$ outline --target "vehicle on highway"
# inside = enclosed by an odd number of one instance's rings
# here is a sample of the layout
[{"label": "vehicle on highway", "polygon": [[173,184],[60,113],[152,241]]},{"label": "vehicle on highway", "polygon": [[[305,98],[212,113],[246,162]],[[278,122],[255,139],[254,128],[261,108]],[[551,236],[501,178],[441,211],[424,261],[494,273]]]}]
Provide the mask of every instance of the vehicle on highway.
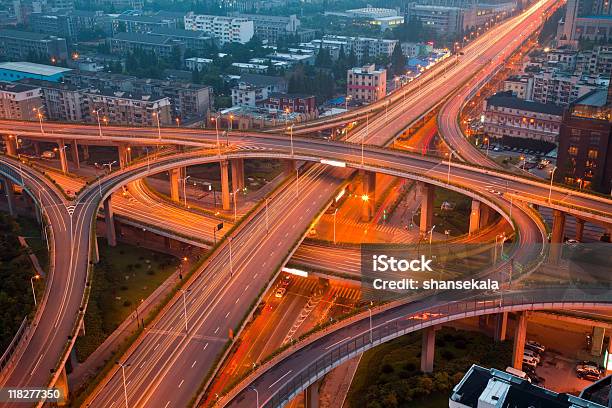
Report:
[{"label": "vehicle on highway", "polygon": [[542,353],[545,351],[545,346],[538,342],[533,340],[527,340],[525,346],[525,347],[535,351],[541,354]]},{"label": "vehicle on highway", "polygon": [[50,159],[56,158],[55,157],[55,152],[53,151],[45,151],[41,154],[41,158]]},{"label": "vehicle on highway", "polygon": [[532,357],[525,355],[523,355],[522,366],[523,364],[523,371],[529,367],[530,367],[535,370],[535,369],[537,366],[537,361]]},{"label": "vehicle on highway", "polygon": [[539,354],[531,350],[527,349],[525,349],[523,355],[525,356],[523,357],[528,357],[533,358],[536,362],[538,364],[542,363],[541,362],[541,358]]},{"label": "vehicle on highway", "polygon": [[600,368],[597,363],[590,361],[581,361],[576,366],[576,373],[578,378],[585,379],[593,381],[599,380],[601,378],[602,372]]},{"label": "vehicle on highway", "polygon": [[275,297],[278,298],[282,298],[285,294],[286,292],[286,288],[282,287],[279,287],[276,291],[275,293]]},{"label": "vehicle on highway", "polygon": [[280,285],[282,287],[288,287],[291,282],[291,278],[289,275],[285,275],[281,278]]},{"label": "vehicle on highway", "polygon": [[508,373],[520,378],[524,379],[530,382],[531,382],[530,378],[529,377],[525,371],[520,370],[513,368],[515,367],[508,366],[505,371]]}]

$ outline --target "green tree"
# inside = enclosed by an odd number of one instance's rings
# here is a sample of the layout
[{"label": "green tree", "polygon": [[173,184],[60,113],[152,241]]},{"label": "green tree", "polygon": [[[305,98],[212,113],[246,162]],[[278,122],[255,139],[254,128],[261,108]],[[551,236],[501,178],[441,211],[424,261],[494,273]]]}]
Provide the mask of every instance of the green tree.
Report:
[{"label": "green tree", "polygon": [[391,56],[391,69],[393,74],[397,75],[403,72],[406,62],[406,58],[403,53],[401,47],[400,43],[398,42],[395,47]]}]

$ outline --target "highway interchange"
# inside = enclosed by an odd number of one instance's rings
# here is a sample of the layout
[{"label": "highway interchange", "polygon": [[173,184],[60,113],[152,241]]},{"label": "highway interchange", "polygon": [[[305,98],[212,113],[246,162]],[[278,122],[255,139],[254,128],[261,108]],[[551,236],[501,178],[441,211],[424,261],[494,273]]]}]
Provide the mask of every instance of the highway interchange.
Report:
[{"label": "highway interchange", "polygon": [[[420,180],[474,195],[509,217],[511,205],[505,195],[539,198],[548,196],[548,183],[530,182],[502,173],[451,162],[452,182],[447,184],[448,164],[438,159],[405,154],[369,146],[385,144],[424,112],[470,78],[497,55],[500,60],[515,47],[516,32],[533,30],[540,17],[536,11],[546,3],[540,1],[531,11],[488,32],[466,48],[465,54],[442,74],[430,73],[434,78],[401,98],[350,137],[351,144],[294,137],[292,144],[286,137],[250,132],[233,132],[228,135],[230,145],[217,156],[215,132],[186,129],[164,129],[161,138],[157,138],[157,129],[127,129],[110,126],[104,129],[104,140],[99,140],[96,127],[47,123],[44,137],[33,124],[0,121],[0,130],[38,139],[67,139],[103,144],[127,142],[153,145],[180,144],[207,149],[173,154],[137,164],[113,173],[85,189],[77,198],[72,219],[74,223],[70,240],[63,239],[57,246],[55,271],[63,276],[61,287],[54,280],[48,290],[48,297],[62,300],[42,312],[53,314],[36,328],[19,363],[6,384],[45,384],[59,357],[66,358],[65,348],[69,336],[74,330],[85,287],[91,222],[101,201],[122,185],[149,175],[179,166],[210,162],[228,158],[273,157],[319,162],[324,159],[345,163],[348,167],[357,168]],[[188,305],[187,319],[189,330],[186,334],[180,293],[126,354],[123,361],[132,365],[126,371],[131,406],[186,406],[225,348],[230,329],[237,329],[245,313],[283,263],[287,260],[314,218],[328,203],[338,187],[352,170],[345,168],[332,168],[315,164],[301,174],[298,183],[292,182],[271,196],[268,209],[271,228],[267,230],[261,206],[231,236],[232,258],[230,263],[230,239],[224,242],[185,286]],[[609,221],[611,208],[609,200],[556,187],[552,191],[552,200],[559,208],[598,220]],[[522,204],[515,202],[512,217],[519,230],[521,242],[526,245],[545,241],[542,224]],[[114,370],[87,402],[92,406],[110,407],[122,402],[120,371]],[[50,218],[54,234],[66,232],[66,223],[71,218],[66,207],[69,203],[56,193],[54,208],[60,213]],[[447,139],[468,160],[469,150],[455,141]],[[492,186],[504,196],[488,193],[486,186]],[[59,257],[60,251],[67,246],[71,256]],[[37,177],[36,172],[25,170],[28,179]],[[50,194],[55,188],[39,177],[46,182],[45,189]],[[9,159],[1,159],[5,164],[18,165]],[[30,188],[39,192],[40,185],[32,184]],[[70,260],[65,266],[59,258]]]}]

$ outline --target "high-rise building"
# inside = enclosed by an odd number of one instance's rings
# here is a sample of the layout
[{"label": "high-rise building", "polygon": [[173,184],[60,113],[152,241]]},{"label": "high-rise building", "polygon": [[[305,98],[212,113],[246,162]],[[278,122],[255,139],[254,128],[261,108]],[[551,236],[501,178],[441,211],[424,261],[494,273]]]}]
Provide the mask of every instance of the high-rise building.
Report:
[{"label": "high-rise building", "polygon": [[355,101],[359,101],[369,103],[373,102],[382,98],[386,95],[386,69],[381,69],[377,70],[374,64],[359,67],[355,67],[348,70],[347,75],[347,96],[349,96]]},{"label": "high-rise building", "polygon": [[608,0],[568,0],[566,6],[566,12],[565,17],[558,31],[558,39],[560,44],[574,44],[581,39],[596,40],[607,39],[612,38],[612,7],[612,3]]},{"label": "high-rise building", "polygon": [[191,12],[184,17],[185,30],[190,30],[203,31],[212,36],[221,44],[236,42],[244,44],[251,40],[254,34],[254,22],[246,18],[238,17],[229,17],[210,15],[197,15]]},{"label": "high-rise building", "polygon": [[612,186],[612,108],[607,90],[596,90],[577,100],[564,115],[560,131],[556,178],[561,181],[583,188],[588,188],[609,194]]},{"label": "high-rise building", "polygon": [[67,46],[65,38],[42,34],[16,30],[4,29],[0,31],[0,55],[10,60],[21,60],[26,59],[31,56],[46,58],[51,62],[65,60],[68,58]]}]

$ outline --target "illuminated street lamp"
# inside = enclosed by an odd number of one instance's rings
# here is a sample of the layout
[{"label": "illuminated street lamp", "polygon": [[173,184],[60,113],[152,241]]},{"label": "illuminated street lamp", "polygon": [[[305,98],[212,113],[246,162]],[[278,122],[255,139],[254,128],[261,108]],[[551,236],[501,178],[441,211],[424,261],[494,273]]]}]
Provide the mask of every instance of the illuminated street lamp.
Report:
[{"label": "illuminated street lamp", "polygon": [[256,394],[256,408],[259,408],[259,395],[257,390],[254,386],[250,386],[249,389],[253,390]]},{"label": "illuminated street lamp", "polygon": [[486,155],[488,158],[489,152],[489,148],[490,146],[489,139],[490,138],[486,137],[483,139],[485,140],[483,141],[487,143]]},{"label": "illuminated street lamp", "polygon": [[41,134],[43,136],[45,136],[45,133],[43,127],[43,115],[41,111],[42,107],[41,105],[40,107],[36,107],[32,109],[32,111],[37,113],[36,117],[37,116],[38,117],[40,126]]},{"label": "illuminated street lamp", "polygon": [[221,153],[219,136],[219,131],[218,124],[220,116],[218,113],[216,116],[210,118],[215,122],[216,138],[217,142],[218,154],[220,157]]},{"label": "illuminated street lamp", "polygon": [[186,189],[187,179],[188,179],[192,176],[186,176],[183,178],[183,182],[184,198],[184,206],[187,207],[187,196]]},{"label": "illuminated street lamp", "polygon": [[122,363],[116,360],[116,364],[120,366],[122,370],[123,388],[124,388],[125,408],[129,408],[128,404],[127,389],[125,375],[125,368],[130,366],[131,364]]},{"label": "illuminated street lamp", "polygon": [[429,232],[429,244],[431,248],[432,240],[433,232],[436,226],[437,225],[433,225]]},{"label": "illuminated street lamp", "polygon": [[447,184],[450,184],[450,178],[451,162],[453,154],[455,154],[456,153],[452,150],[451,149],[450,153],[445,153],[445,154],[448,158],[448,163],[447,180]]},{"label": "illuminated street lamp", "polygon": [[554,166],[552,170],[550,171],[551,175],[550,180],[550,185],[548,199],[549,204],[551,201],[552,189],[554,177],[554,174],[557,169],[557,166]]},{"label": "illuminated street lamp", "polygon": [[162,141],[161,140],[161,136],[160,119],[160,115],[159,111],[155,111],[157,112],[152,112],[152,114],[151,115],[156,118],[158,131],[158,140]]},{"label": "illuminated street lamp", "polygon": [[102,138],[103,138],[101,125],[99,113],[99,110],[93,110],[92,113],[96,114],[99,131],[99,137]]},{"label": "illuminated street lamp", "polygon": [[336,216],[338,211],[337,207],[334,212],[333,223],[333,243],[336,244]]},{"label": "illuminated street lamp", "polygon": [[579,184],[579,189],[581,190],[583,188],[583,184],[584,180],[582,178],[578,178],[577,181]]},{"label": "illuminated street lamp", "polygon": [[293,123],[286,129],[290,131],[290,137],[291,153],[292,158],[294,155],[293,138],[293,129],[294,125]]},{"label": "illuminated street lamp", "polygon": [[112,165],[116,163],[118,161],[112,161],[114,162],[104,163],[103,162],[102,166],[107,166],[109,170],[109,173],[113,172],[112,171]]},{"label": "illuminated street lamp", "polygon": [[37,301],[35,289],[34,284],[34,280],[38,280],[40,277],[39,273],[35,275],[30,278],[31,282],[32,291],[33,295],[34,303],[35,307],[37,305]]}]

